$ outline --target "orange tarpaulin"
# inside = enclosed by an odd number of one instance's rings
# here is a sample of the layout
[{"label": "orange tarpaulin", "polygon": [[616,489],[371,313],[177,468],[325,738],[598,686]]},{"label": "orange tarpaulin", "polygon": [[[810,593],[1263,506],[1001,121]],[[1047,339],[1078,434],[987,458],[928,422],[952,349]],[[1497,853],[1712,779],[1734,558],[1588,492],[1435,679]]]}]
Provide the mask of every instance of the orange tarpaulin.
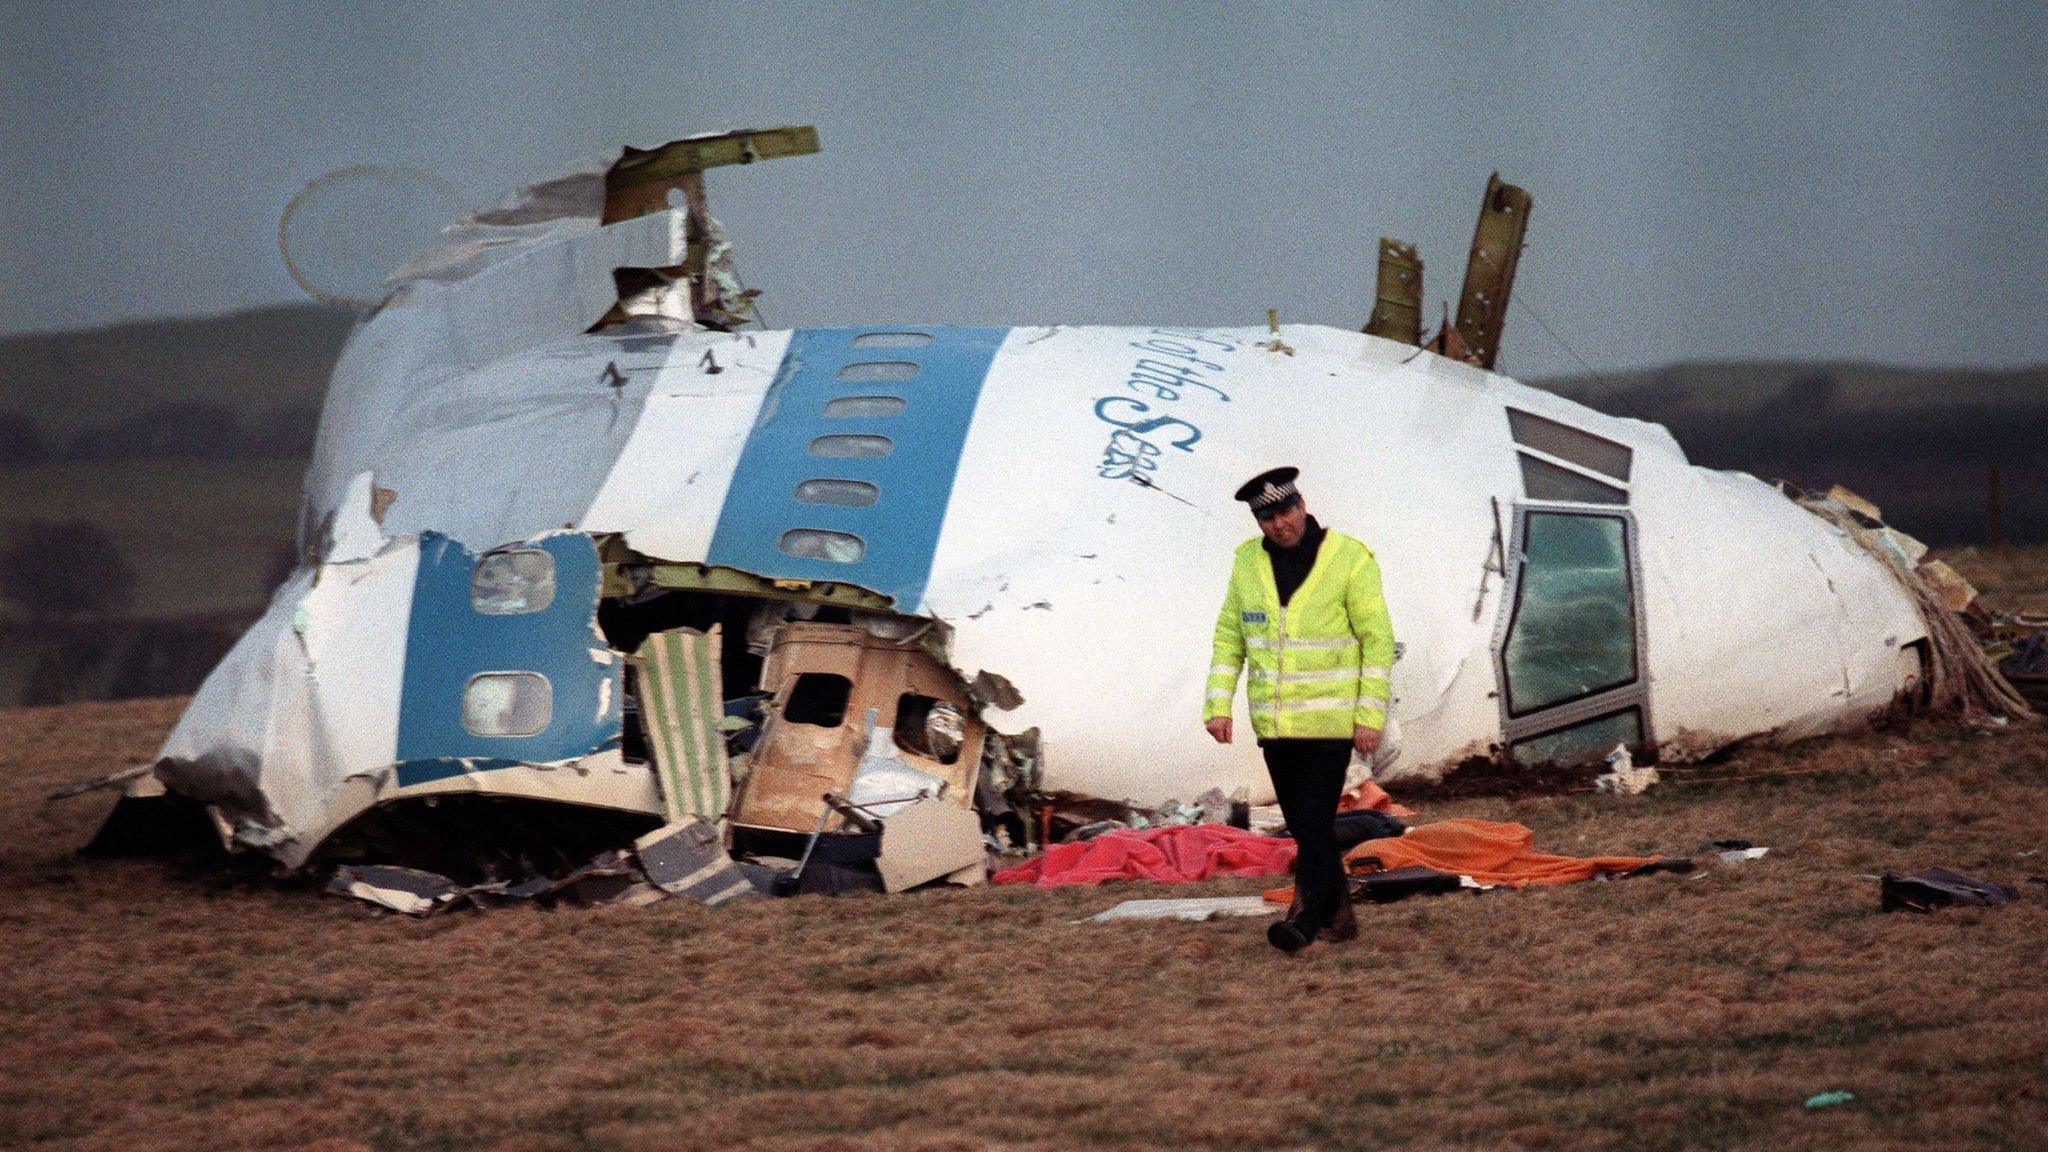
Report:
[{"label": "orange tarpaulin", "polygon": [[1341,796],[1338,808],[1340,812],[1362,809],[1380,811],[1405,820],[1416,815],[1415,811],[1397,802],[1382,788],[1371,780],[1365,780]]},{"label": "orange tarpaulin", "polygon": [[[1403,836],[1364,841],[1346,853],[1347,870],[1354,875],[1418,865],[1447,873],[1467,875],[1480,883],[1518,888],[1531,885],[1579,882],[1603,873],[1625,872],[1654,862],[1660,858],[1619,856],[1579,858],[1533,852],[1533,832],[1525,826],[1468,819],[1451,819],[1412,828]],[[1264,893],[1267,900],[1284,904],[1293,900],[1292,887]]]}]

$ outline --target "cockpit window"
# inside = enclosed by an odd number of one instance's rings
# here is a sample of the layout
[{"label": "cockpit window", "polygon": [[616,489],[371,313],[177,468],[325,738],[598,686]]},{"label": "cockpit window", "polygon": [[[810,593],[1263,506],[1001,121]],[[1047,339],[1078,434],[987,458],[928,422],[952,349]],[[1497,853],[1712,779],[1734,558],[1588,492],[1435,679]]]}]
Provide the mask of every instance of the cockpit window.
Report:
[{"label": "cockpit window", "polygon": [[1631,478],[1632,449],[1627,446],[1583,431],[1560,422],[1509,407],[1506,412],[1514,442],[1625,483]]},{"label": "cockpit window", "polygon": [[1509,716],[1519,716],[1629,683],[1637,677],[1636,627],[1626,521],[1620,516],[1529,510],[1522,543],[1524,557],[1504,651],[1505,682]]},{"label": "cockpit window", "polygon": [[1629,496],[1624,490],[1548,462],[1526,453],[1518,453],[1526,495],[1533,500],[1559,502],[1626,505]]}]

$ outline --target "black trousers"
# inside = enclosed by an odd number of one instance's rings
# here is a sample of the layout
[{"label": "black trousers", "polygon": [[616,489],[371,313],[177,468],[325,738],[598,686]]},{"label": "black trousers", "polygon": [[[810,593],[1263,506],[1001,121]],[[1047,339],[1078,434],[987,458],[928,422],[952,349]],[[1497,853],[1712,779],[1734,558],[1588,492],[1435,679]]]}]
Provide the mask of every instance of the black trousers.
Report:
[{"label": "black trousers", "polygon": [[1262,750],[1287,827],[1297,846],[1294,874],[1303,927],[1311,931],[1328,925],[1339,910],[1345,877],[1333,825],[1352,751],[1350,740],[1310,739],[1279,739],[1263,742]]}]

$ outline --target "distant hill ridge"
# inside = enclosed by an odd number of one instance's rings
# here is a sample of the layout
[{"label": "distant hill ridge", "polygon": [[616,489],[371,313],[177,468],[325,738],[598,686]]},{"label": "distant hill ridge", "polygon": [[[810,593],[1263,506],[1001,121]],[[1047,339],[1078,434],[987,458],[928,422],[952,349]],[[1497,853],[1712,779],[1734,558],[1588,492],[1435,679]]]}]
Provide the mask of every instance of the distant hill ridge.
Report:
[{"label": "distant hill ridge", "polygon": [[318,409],[334,362],[355,320],[350,312],[326,306],[307,304],[267,307],[215,317],[134,322],[93,329],[0,337],[0,460],[25,464],[47,459],[153,458],[178,454],[237,458],[304,454],[310,450]]},{"label": "distant hill ridge", "polygon": [[[1976,542],[1984,535],[1986,477],[1992,461],[2000,467],[2006,535],[2015,541],[2048,540],[2048,364],[2013,370],[1898,367],[1846,361],[1712,361],[1530,381],[1602,411],[1668,426],[1695,463],[1818,484],[1844,482],[1882,504],[1895,522],[1938,543]],[[49,459],[259,458],[300,456],[309,450],[328,373],[355,320],[347,310],[295,303],[206,318],[134,322],[96,329],[0,338],[0,461],[22,465]]]}]

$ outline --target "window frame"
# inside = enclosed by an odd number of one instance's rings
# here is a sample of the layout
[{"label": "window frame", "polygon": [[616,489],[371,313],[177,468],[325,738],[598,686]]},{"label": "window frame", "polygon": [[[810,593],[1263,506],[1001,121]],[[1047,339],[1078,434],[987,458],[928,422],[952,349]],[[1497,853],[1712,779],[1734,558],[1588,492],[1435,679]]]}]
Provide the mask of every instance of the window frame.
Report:
[{"label": "window frame", "polygon": [[[1512,762],[1532,766],[1539,764],[1562,764],[1559,760],[1537,761],[1525,761],[1519,758],[1515,751],[1516,746],[1545,737],[1631,713],[1635,713],[1638,736],[1636,745],[1640,747],[1649,743],[1649,733],[1642,706],[1638,704],[1630,704],[1613,710],[1558,726],[1509,742],[1506,753]],[[1582,765],[1597,760],[1606,754],[1604,750],[1599,754],[1586,760],[1577,761],[1567,767]]]},{"label": "window frame", "polygon": [[[552,553],[543,548],[522,545],[496,548],[477,556],[471,567],[469,586],[469,602],[472,613],[479,616],[500,618],[532,615],[547,611],[554,603],[559,591],[557,581],[558,567]],[[548,570],[547,580],[548,598],[536,607],[523,608],[516,611],[490,611],[480,606],[477,594],[477,582],[486,564],[498,557],[536,555],[546,559]]]},{"label": "window frame", "polygon": [[[1492,642],[1504,755],[1511,757],[1514,744],[1629,708],[1639,709],[1643,745],[1647,749],[1654,745],[1653,715],[1649,698],[1649,659],[1638,521],[1632,509],[1622,506],[1521,500],[1512,504],[1513,520],[1507,545],[1508,569]],[[1634,652],[1634,676],[1625,683],[1545,705],[1519,716],[1511,714],[1507,662],[1507,644],[1520,609],[1519,599],[1528,559],[1526,548],[1530,516],[1544,514],[1602,517],[1621,521],[1630,597]]]},{"label": "window frame", "polygon": [[[893,455],[896,447],[894,438],[886,434],[877,432],[831,432],[812,437],[806,446],[806,456],[818,459],[847,460],[881,460]],[[820,446],[867,444],[878,440],[884,447],[883,451],[875,453],[821,451]]]},{"label": "window frame", "polygon": [[[1564,459],[1523,445],[1516,448],[1518,475],[1521,483],[1524,499],[1531,503],[1560,504],[1594,507],[1625,507],[1630,503],[1631,494],[1627,483]],[[1620,499],[1609,501],[1568,501],[1536,497],[1531,494],[1527,466],[1530,461],[1543,465],[1616,493]]]},{"label": "window frame", "polygon": [[[774,716],[777,723],[806,726],[825,731],[838,731],[846,728],[854,713],[853,699],[856,686],[851,676],[838,672],[812,670],[801,672],[791,678],[788,688],[775,701]],[[800,685],[811,678],[840,681],[845,686],[837,701],[839,717],[836,723],[830,725],[788,715],[789,707],[795,700]]]},{"label": "window frame", "polygon": [[[544,673],[530,669],[489,669],[472,674],[465,680],[463,690],[459,698],[460,710],[458,722],[463,730],[471,736],[481,739],[529,739],[547,732],[555,723],[555,696],[552,680]],[[469,725],[469,695],[479,680],[494,678],[531,678],[539,681],[547,693],[547,715],[541,726],[530,731],[487,733],[478,731]]]}]

